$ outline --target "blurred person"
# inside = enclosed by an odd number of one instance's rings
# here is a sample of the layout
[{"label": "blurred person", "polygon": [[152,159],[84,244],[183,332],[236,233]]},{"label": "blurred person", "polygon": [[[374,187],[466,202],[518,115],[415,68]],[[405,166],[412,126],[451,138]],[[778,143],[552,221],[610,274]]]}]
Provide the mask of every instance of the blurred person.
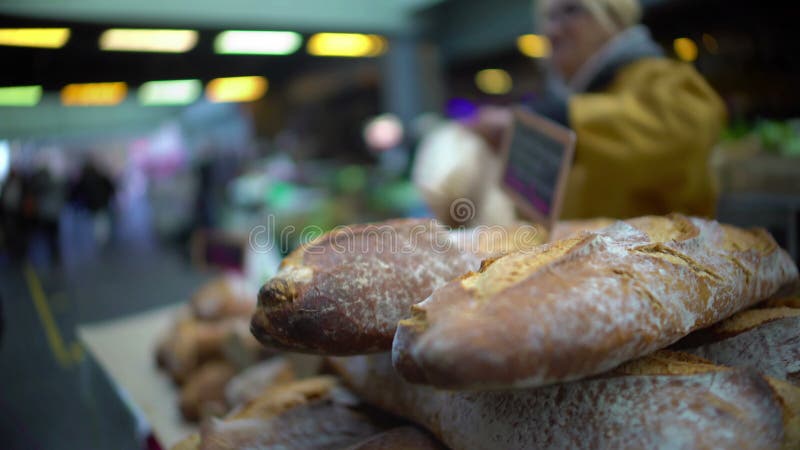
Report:
[{"label": "blurred person", "polygon": [[114,195],[115,189],[113,182],[110,177],[101,171],[94,162],[87,160],[82,167],[76,182],[72,188],[70,197],[73,203],[94,213],[96,213],[108,210]]},{"label": "blurred person", "polygon": [[710,154],[724,124],[726,111],[720,98],[697,71],[689,64],[666,58],[645,27],[639,24],[641,8],[637,0],[543,0],[539,7],[538,19],[552,46],[551,66],[567,85],[568,93],[560,100],[556,94],[542,102],[539,111],[572,128],[578,137],[575,162],[568,183],[563,213],[565,217],[609,216],[622,218],[646,214],[663,214],[675,211],[704,216],[713,216],[716,202],[715,186],[709,164]]},{"label": "blurred person", "polygon": [[7,247],[13,259],[17,260],[24,257],[27,247],[27,234],[23,225],[23,217],[22,210],[24,181],[20,172],[13,167],[10,171],[0,192],[0,205],[2,208],[2,223],[4,239]]},{"label": "blurred person", "polygon": [[[721,99],[694,68],[689,64],[666,58],[662,50],[652,39],[647,28],[639,24],[642,9],[637,0],[540,0],[534,3],[537,21],[551,43],[552,49],[544,91],[528,107],[534,111],[571,128],[577,135],[575,159],[567,183],[561,217],[566,219],[604,216],[618,218],[678,212],[701,216],[714,216],[717,192],[709,163],[710,153],[725,122],[726,112]],[[488,144],[496,146],[503,131],[512,118],[509,111],[486,110],[473,130],[484,136]],[[454,197],[469,196],[475,186],[487,183],[483,176]]]},{"label": "blurred person", "polygon": [[194,170],[197,183],[197,188],[194,203],[194,210],[193,227],[195,230],[200,229],[209,229],[213,227],[214,221],[214,213],[213,209],[214,197],[214,165],[209,151],[209,156],[202,158]]},{"label": "blurred person", "polygon": [[91,219],[92,233],[97,240],[103,241],[103,235],[108,235],[108,225],[112,220],[112,203],[116,190],[114,183],[110,176],[100,169],[94,161],[86,160],[83,165],[76,181],[70,190],[69,197],[70,202],[77,210],[88,212]]},{"label": "blurred person", "polygon": [[59,264],[61,259],[59,236],[59,219],[64,199],[64,187],[47,168],[39,168],[31,175],[30,186],[30,195],[34,196],[35,209],[31,222],[32,228],[30,232],[35,235],[43,237],[48,248],[50,260],[53,264]]}]

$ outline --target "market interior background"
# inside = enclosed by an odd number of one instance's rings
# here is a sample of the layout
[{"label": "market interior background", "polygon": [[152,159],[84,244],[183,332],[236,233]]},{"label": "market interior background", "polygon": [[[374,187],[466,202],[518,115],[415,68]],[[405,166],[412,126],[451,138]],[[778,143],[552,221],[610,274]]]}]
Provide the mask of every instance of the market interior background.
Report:
[{"label": "market interior background", "polygon": [[[19,0],[0,3],[0,28],[68,28],[63,46],[40,48],[2,44],[7,37],[0,29],[0,183],[3,187],[0,241],[0,291],[4,322],[0,345],[0,446],[7,449],[142,448],[140,424],[83,350],[74,332],[78,324],[109,319],[184,300],[205,280],[224,269],[267,277],[282,256],[299,242],[336,225],[428,213],[408,179],[416,142],[440,119],[466,120],[482,104],[510,105],[534,94],[542,80],[541,60],[547,49],[533,24],[530,0],[396,0],[194,1]],[[800,44],[794,29],[800,6],[777,1],[645,0],[645,23],[671,56],[695,65],[726,101],[730,121],[712,161],[721,181],[720,219],[737,224],[766,226],[797,260],[800,179]],[[190,32],[175,36],[173,53],[103,50],[101,44],[113,28],[182,29]],[[292,31],[266,40],[276,54],[226,54],[223,32],[231,30]],[[326,42],[324,32],[367,33],[346,42]],[[151,82],[183,79],[171,85]],[[114,83],[86,87],[79,83]]]}]

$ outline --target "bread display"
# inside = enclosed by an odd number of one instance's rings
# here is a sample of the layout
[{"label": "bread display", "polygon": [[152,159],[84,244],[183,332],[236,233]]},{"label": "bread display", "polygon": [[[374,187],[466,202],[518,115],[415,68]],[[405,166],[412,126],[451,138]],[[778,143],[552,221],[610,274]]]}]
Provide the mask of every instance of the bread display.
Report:
[{"label": "bread display", "polygon": [[540,388],[506,391],[448,391],[406,383],[394,372],[389,355],[375,355],[334,359],[333,364],[353,391],[369,402],[424,426],[445,444],[454,449],[594,449],[598,448],[635,449],[647,448],[760,449],[797,448],[800,442],[787,440],[796,437],[792,430],[797,411],[796,388],[781,392],[764,377],[752,371],[726,368],[705,363],[681,354],[661,353],[620,368],[614,373],[598,378]]},{"label": "bread display", "polygon": [[409,219],[339,228],[296,250],[284,259],[279,273],[260,289],[258,311],[254,314],[251,327],[255,336],[266,346],[308,353],[348,355],[390,350],[397,321],[408,316],[410,306],[424,299],[436,288],[470,270],[477,270],[483,259],[504,254],[514,250],[531,248],[543,241],[545,235],[529,225],[510,228],[491,227],[474,230],[451,231],[437,222],[426,219]]},{"label": "bread display", "polygon": [[768,297],[785,284],[796,282],[799,272],[787,253],[764,230],[744,230],[702,219],[673,215],[666,217],[645,217],[619,222],[603,230],[584,233],[525,252],[518,252],[485,262],[477,273],[469,273],[435,290],[428,299],[412,307],[412,317],[399,322],[393,348],[394,366],[408,381],[455,389],[516,388],[539,386],[574,380],[608,371],[622,363],[670,345],[695,330],[710,326]]},{"label": "bread display", "polygon": [[[560,223],[553,232],[554,242],[542,245],[544,232],[524,242],[513,236],[513,228],[451,230],[429,220],[403,220],[337,229],[289,254],[278,274],[261,289],[249,329],[264,346],[329,356],[321,366],[321,356],[291,354],[267,360],[244,330],[241,316],[224,313],[233,309],[203,307],[209,314],[198,316],[196,304],[184,311],[158,359],[166,366],[190,366],[183,390],[185,416],[203,419],[198,431],[173,449],[335,449],[339,450],[434,449],[474,450],[493,449],[800,449],[800,312],[789,297],[798,282],[797,267],[765,231],[740,229],[706,220],[675,215],[612,222],[606,219]],[[230,322],[226,333],[199,332]]]},{"label": "bread display", "polygon": [[166,333],[162,336],[156,349],[156,362],[172,379],[179,387],[179,408],[184,419],[191,422],[196,422],[208,417],[219,417],[271,384],[288,381],[293,377],[292,368],[286,360],[277,360],[271,365],[271,369],[253,370],[248,377],[235,377],[241,372],[274,355],[274,351],[262,347],[249,330],[249,321],[256,304],[255,293],[248,293],[247,284],[243,278],[231,275],[226,275],[214,279],[199,289],[187,304],[179,309]]},{"label": "bread display", "polygon": [[750,367],[772,377],[800,385],[800,309],[784,307],[777,308],[753,309],[738,313],[726,321],[704,330],[700,331],[675,344],[686,351],[720,364],[738,367]]}]

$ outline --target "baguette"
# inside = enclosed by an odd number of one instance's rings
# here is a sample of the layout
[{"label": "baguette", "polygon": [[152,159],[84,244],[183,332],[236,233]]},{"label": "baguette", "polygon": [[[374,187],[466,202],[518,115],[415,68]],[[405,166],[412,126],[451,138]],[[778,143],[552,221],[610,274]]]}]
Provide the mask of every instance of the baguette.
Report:
[{"label": "baguette", "polygon": [[738,313],[727,320],[708,329],[701,330],[676,343],[675,347],[710,360],[718,364],[740,367],[750,367],[772,377],[800,385],[800,309],[780,307],[779,308],[753,309]]},{"label": "baguette", "polygon": [[223,361],[212,361],[205,364],[195,371],[185,384],[181,387],[179,405],[180,410],[184,418],[189,421],[196,422],[205,417],[217,417],[228,413],[228,406],[225,399],[225,385],[236,375],[236,368],[230,363]]},{"label": "baguette", "polygon": [[764,449],[790,448],[800,442],[785,440],[784,428],[794,426],[794,416],[784,416],[781,397],[762,376],[750,370],[725,368],[702,362],[695,357],[662,351],[603,377],[541,388],[510,391],[449,391],[406,383],[394,372],[389,355],[374,355],[346,358],[333,358],[332,364],[355,393],[374,405],[424,426],[446,445],[455,450],[524,449],[590,449],[603,448],[626,449]]},{"label": "baguette", "polygon": [[332,377],[318,377],[272,387],[260,397],[223,420],[213,419],[204,423],[199,433],[188,437],[172,450],[199,450],[260,449],[264,450],[303,449],[341,449],[346,448],[385,430],[391,421],[388,417],[374,414]]},{"label": "baguette", "polygon": [[642,217],[540,247],[531,252],[518,252],[484,263],[479,273],[471,273],[436,290],[428,299],[412,307],[412,318],[399,322],[393,346],[394,365],[408,381],[455,389],[532,387],[578,379],[607,371],[622,363],[670,345],[695,330],[709,326],[769,296],[798,277],[797,269],[788,254],[779,248],[768,233],[759,229],[748,231],[706,220],[673,215],[666,217]]},{"label": "baguette", "polygon": [[294,371],[291,364],[286,358],[280,357],[275,357],[248,368],[234,377],[225,387],[225,400],[229,406],[234,407],[253,401],[261,395],[263,391],[276,385],[287,383],[291,381],[295,378]]},{"label": "baguette", "polygon": [[451,231],[434,221],[426,219],[410,219],[347,227],[333,231],[291,253],[282,263],[279,273],[262,287],[259,294],[259,305],[251,324],[252,332],[264,345],[297,352],[333,355],[350,355],[390,350],[397,322],[408,316],[411,305],[427,297],[435,288],[468,271],[477,269],[482,259],[507,253],[512,250],[534,247],[542,242],[544,236],[531,226],[520,226],[512,229],[489,227],[472,230]]},{"label": "baguette", "polygon": [[173,326],[160,342],[156,351],[156,358],[158,365],[166,370],[177,384],[183,384],[199,366],[208,361],[225,358],[226,344],[229,340],[231,333],[235,332],[237,319],[229,319],[214,322],[200,321],[182,311]]}]

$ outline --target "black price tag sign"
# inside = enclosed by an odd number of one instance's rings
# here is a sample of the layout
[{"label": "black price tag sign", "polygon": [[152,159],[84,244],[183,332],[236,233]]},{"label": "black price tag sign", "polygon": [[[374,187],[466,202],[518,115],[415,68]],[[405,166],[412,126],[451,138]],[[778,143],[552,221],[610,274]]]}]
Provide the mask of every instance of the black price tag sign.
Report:
[{"label": "black price tag sign", "polygon": [[506,160],[506,165],[503,175],[504,188],[508,192],[525,215],[535,222],[552,229],[560,213],[566,180],[572,163],[575,144],[575,134],[570,130],[536,114],[520,109],[514,109],[514,121],[505,138],[504,148]]}]

